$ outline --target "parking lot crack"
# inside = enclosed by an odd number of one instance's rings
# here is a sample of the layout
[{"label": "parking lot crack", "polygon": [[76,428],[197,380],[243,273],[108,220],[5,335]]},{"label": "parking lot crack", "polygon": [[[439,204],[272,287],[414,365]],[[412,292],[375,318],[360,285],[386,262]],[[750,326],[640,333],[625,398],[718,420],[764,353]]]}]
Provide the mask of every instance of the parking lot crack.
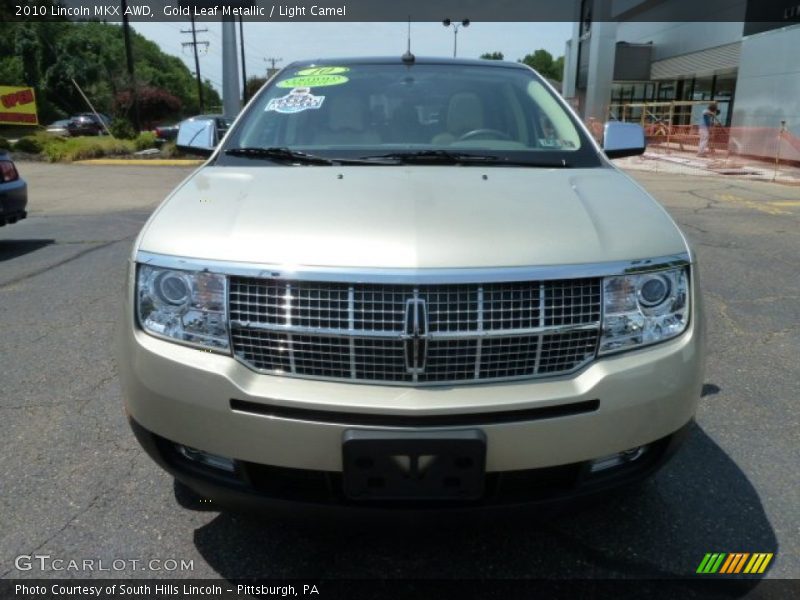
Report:
[{"label": "parking lot crack", "polygon": [[729,315],[729,307],[727,301],[718,295],[706,290],[705,295],[715,300],[719,305],[719,314],[727,325],[728,325],[731,331],[738,335],[748,335],[748,332],[742,329],[736,321]]},{"label": "parking lot crack", "polygon": [[0,411],[5,410],[29,410],[43,408],[50,408],[63,405],[72,403],[68,401],[61,401],[63,402],[43,403],[29,404],[25,404],[9,406],[0,406]]},{"label": "parking lot crack", "polygon": [[23,275],[11,279],[1,284],[0,285],[0,290],[7,288],[19,283],[50,271],[64,265],[79,259],[89,254],[121,242],[125,242],[134,238],[137,233],[123,238],[107,242],[81,251],[67,258],[42,268],[36,269]]},{"label": "parking lot crack", "polygon": [[[93,508],[102,497],[112,489],[110,487],[94,494],[86,506],[71,517],[59,528],[36,547],[30,554],[33,555],[50,543],[65,531],[81,516]],[[8,577],[15,570],[10,568],[0,574],[0,579]]]},{"label": "parking lot crack", "polygon": [[[71,516],[67,521],[34,548],[30,553],[32,555],[36,554],[57,538],[73,525],[78,519],[91,510],[107,495],[117,489],[118,482],[128,480],[131,476],[135,467],[138,455],[138,452],[131,452],[130,457],[126,459],[127,467],[123,470],[121,469],[117,478],[103,489],[95,493],[89,500],[84,507]],[[5,571],[0,573],[0,579],[6,578],[14,572],[14,568],[10,568]]]},{"label": "parking lot crack", "polygon": [[766,333],[760,340],[761,344],[768,345],[774,342],[776,338],[784,337],[794,332],[798,332],[798,327],[797,326],[793,327],[790,327]]},{"label": "parking lot crack", "polygon": [[82,393],[87,398],[80,405],[77,411],[78,414],[83,414],[84,409],[92,402],[92,394],[98,391],[105,385],[117,379],[117,372],[116,365],[112,365],[110,374],[103,377],[92,385],[90,388]]}]

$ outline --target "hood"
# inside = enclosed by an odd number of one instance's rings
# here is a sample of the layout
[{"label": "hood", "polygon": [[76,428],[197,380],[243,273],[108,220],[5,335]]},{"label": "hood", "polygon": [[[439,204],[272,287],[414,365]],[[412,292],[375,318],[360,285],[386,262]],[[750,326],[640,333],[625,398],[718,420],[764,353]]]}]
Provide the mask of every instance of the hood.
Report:
[{"label": "hood", "polygon": [[140,239],[139,250],[184,257],[280,265],[380,268],[436,268],[537,266],[590,263],[658,257],[687,251],[682,235],[663,209],[625,175],[612,168],[572,169],[502,168],[442,166],[388,166],[316,167],[262,165],[253,167],[202,167],[167,199],[149,221]]}]

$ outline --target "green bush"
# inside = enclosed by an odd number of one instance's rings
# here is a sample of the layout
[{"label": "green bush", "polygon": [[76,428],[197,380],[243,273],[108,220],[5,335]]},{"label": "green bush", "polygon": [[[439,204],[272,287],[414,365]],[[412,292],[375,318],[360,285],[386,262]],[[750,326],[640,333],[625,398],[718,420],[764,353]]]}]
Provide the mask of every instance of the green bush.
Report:
[{"label": "green bush", "polygon": [[0,150],[10,150],[11,148],[11,143],[5,138],[0,136]]},{"label": "green bush", "polygon": [[121,118],[115,118],[110,125],[109,130],[114,137],[125,140],[131,140],[136,139],[137,135],[132,125],[128,120]]},{"label": "green bush", "polygon": [[38,154],[42,152],[43,148],[42,144],[39,139],[31,136],[27,136],[19,139],[14,145],[13,149],[18,152],[22,152],[32,154]]},{"label": "green bush", "polygon": [[147,131],[139,134],[134,141],[134,144],[137,151],[143,150],[156,147],[156,135],[152,132]]},{"label": "green bush", "polygon": [[66,162],[99,158],[108,156],[131,155],[135,150],[135,145],[133,141],[106,137],[75,137],[77,138],[61,139],[54,138],[44,146],[44,155],[52,162],[64,161]]}]

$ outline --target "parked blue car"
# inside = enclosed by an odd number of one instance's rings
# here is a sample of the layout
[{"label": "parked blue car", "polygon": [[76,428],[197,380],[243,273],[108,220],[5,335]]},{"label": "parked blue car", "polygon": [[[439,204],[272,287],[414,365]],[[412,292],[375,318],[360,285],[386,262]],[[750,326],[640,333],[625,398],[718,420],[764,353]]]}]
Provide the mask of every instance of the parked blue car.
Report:
[{"label": "parked blue car", "polygon": [[27,184],[20,176],[10,156],[0,149],[0,226],[14,223],[27,217]]}]

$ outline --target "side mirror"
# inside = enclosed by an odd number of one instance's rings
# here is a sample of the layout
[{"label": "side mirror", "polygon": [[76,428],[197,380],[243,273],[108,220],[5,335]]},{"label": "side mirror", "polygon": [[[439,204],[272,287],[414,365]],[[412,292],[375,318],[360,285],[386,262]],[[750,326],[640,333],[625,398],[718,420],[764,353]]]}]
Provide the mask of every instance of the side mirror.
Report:
[{"label": "side mirror", "polygon": [[643,154],[646,147],[646,143],[644,129],[637,124],[612,121],[605,124],[603,142],[603,148],[608,158],[618,158]]},{"label": "side mirror", "polygon": [[180,123],[176,140],[176,145],[178,149],[187,153],[205,156],[210,156],[213,152],[218,142],[217,135],[216,123],[214,119],[204,118],[191,118]]}]

